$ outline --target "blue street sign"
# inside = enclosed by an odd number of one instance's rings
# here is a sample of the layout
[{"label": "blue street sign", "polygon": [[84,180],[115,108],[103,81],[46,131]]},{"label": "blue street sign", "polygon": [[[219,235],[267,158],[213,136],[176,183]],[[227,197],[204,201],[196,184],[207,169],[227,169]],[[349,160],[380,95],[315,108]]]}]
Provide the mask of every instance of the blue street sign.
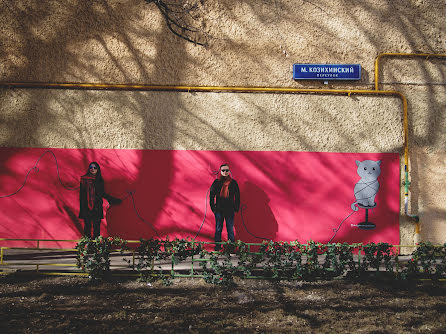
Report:
[{"label": "blue street sign", "polygon": [[361,64],[293,64],[293,80],[321,80],[325,81],[330,80],[361,80]]}]

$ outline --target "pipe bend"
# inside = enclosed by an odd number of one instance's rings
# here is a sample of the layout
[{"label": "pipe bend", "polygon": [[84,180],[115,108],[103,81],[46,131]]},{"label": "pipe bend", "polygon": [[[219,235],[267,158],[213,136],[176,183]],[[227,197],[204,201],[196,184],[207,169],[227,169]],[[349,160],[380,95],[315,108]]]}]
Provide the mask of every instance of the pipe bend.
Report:
[{"label": "pipe bend", "polygon": [[386,52],[384,53],[380,53],[376,56],[374,64],[375,64],[375,90],[379,90],[379,61],[384,57],[425,57],[427,61],[431,58],[446,58],[446,54],[440,54],[442,53],[437,54],[433,53],[434,54],[428,53],[396,53]]},{"label": "pipe bend", "polygon": [[[389,91],[383,90],[327,89],[305,89],[290,87],[239,87],[217,86],[175,86],[132,84],[70,83],[54,83],[32,82],[0,82],[0,87],[11,88],[31,88],[54,89],[97,89],[120,90],[165,91],[184,91],[189,92],[193,91],[202,92],[265,93],[281,93],[290,94],[294,93],[309,94],[319,94],[340,95],[345,94],[350,97],[353,94],[361,95],[390,96],[396,96],[402,101],[403,109],[404,149],[404,154],[406,177],[405,181],[408,186],[408,162],[409,158],[408,141],[408,115],[407,100],[404,94],[398,91],[390,90]],[[383,53],[378,56],[375,62],[375,66],[378,66],[379,59],[384,56],[389,54]],[[406,208],[406,215],[413,217],[417,217],[410,214]]]}]

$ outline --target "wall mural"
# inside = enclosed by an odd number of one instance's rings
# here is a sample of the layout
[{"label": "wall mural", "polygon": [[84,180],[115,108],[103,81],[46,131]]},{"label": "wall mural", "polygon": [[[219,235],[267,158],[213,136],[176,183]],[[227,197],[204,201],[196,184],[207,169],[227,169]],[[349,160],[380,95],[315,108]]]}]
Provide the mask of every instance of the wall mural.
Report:
[{"label": "wall mural", "polygon": [[356,200],[351,206],[354,211],[359,211],[358,207],[366,210],[366,220],[358,225],[359,228],[368,229],[376,228],[374,224],[368,221],[368,210],[376,207],[375,198],[379,189],[378,177],[381,172],[380,166],[381,162],[380,160],[376,161],[369,160],[361,161],[356,160],[357,172],[361,178],[356,184],[354,188],[354,192]]},{"label": "wall mural", "polygon": [[[316,152],[249,151],[128,150],[108,149],[66,149],[0,148],[0,238],[77,239],[82,236],[84,224],[79,217],[79,189],[80,177],[85,174],[90,162],[97,161],[101,168],[106,193],[123,201],[113,205],[104,199],[104,217],[99,230],[103,236],[116,235],[126,239],[153,238],[195,238],[199,241],[213,241],[215,229],[215,218],[209,207],[209,188],[215,179],[222,163],[229,163],[232,176],[240,186],[241,208],[234,218],[235,238],[248,242],[260,242],[266,240],[337,242],[378,242],[399,243],[400,170],[399,154],[395,153],[338,153]],[[25,242],[9,242],[8,245],[23,245]],[[222,240],[227,240],[225,227]]]}]

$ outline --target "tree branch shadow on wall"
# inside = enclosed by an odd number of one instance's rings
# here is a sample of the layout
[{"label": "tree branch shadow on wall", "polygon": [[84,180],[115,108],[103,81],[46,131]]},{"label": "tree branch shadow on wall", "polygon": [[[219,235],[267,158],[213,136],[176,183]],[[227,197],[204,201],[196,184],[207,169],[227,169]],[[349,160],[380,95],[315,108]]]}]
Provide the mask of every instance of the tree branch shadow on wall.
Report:
[{"label": "tree branch shadow on wall", "polygon": [[266,192],[255,184],[253,182],[247,181],[240,186],[241,196],[241,210],[240,214],[236,214],[235,221],[235,226],[236,238],[245,242],[256,243],[260,243],[264,240],[274,240],[278,230],[278,223],[273,212],[270,207],[270,199]]},{"label": "tree branch shadow on wall", "polygon": [[[21,9],[13,3],[2,1],[14,12],[13,16],[21,33],[21,38],[25,41],[22,55],[27,59],[28,65],[17,69],[15,74],[5,79],[28,78],[40,78],[51,80],[58,77],[57,73],[49,71],[51,67],[45,68],[41,59],[50,58],[49,64],[58,62],[76,65],[73,67],[82,67],[91,71],[98,81],[105,80],[105,76],[99,72],[95,72],[88,63],[81,64],[73,57],[67,57],[68,52],[63,52],[68,45],[60,45],[60,36],[66,36],[78,42],[105,32],[108,28],[113,27],[114,31],[122,36],[127,49],[131,51],[132,57],[139,65],[139,73],[142,79],[149,78],[153,75],[145,70],[141,56],[127,35],[131,28],[117,16],[109,15],[108,19],[99,24],[95,23],[90,29],[85,28],[79,28],[78,20],[79,14],[85,14],[94,19],[97,14],[88,6],[86,10],[83,4],[69,7],[72,19],[64,25],[62,29],[54,28],[57,37],[49,42],[42,43],[37,49],[30,39],[33,34],[34,26],[30,24],[23,24],[27,16],[31,15],[30,23],[34,23],[44,19],[51,11],[51,6],[45,3],[38,6],[40,8]],[[19,94],[29,103],[23,115],[19,116],[12,122],[2,116],[2,123],[7,126],[23,130],[11,133],[0,145],[5,146],[12,146],[19,142],[25,142],[30,146],[38,147],[42,145],[39,130],[44,129],[44,124],[29,124],[30,118],[38,119],[30,110],[34,110],[40,91],[35,91],[23,93],[14,93]],[[152,120],[146,110],[145,93],[136,93],[136,102],[130,98],[124,101],[122,105],[134,103],[133,107],[140,115],[145,128],[143,141],[148,148],[153,148],[161,143],[154,143],[151,137],[151,131],[156,131],[152,125]],[[96,134],[88,132],[88,127],[78,127],[75,131],[76,135],[69,139],[75,147],[87,147],[92,145]],[[416,38],[410,35],[413,30],[410,24],[411,20],[407,18],[403,20],[393,20],[395,31],[403,34],[411,47],[417,48],[417,44],[412,40]],[[416,139],[420,146],[434,145],[437,141],[441,130],[439,122],[430,122],[427,131],[427,139],[421,137]],[[44,100],[39,102],[38,108],[39,118],[53,119],[49,112],[51,103],[55,102],[52,93],[43,93]],[[173,119],[166,117],[161,122],[166,122],[169,133],[165,136],[166,142],[160,144],[167,149],[172,148],[176,130]],[[381,42],[360,19],[352,15],[352,20],[356,20],[357,26],[361,28],[361,32],[369,36],[371,43],[379,49]],[[365,11],[376,13],[377,17],[384,16],[395,17],[394,7],[384,6],[384,11],[371,7],[366,4],[357,4],[363,7]],[[163,55],[171,50],[163,44],[165,31],[159,35],[159,49],[157,58],[154,62],[162,64],[164,59]],[[113,51],[107,51],[116,67],[120,69],[123,76],[130,80],[132,77],[122,65],[117,57],[113,57]],[[72,111],[78,103],[74,97],[69,104],[65,102],[67,98],[63,98],[64,108]],[[149,173],[155,171],[151,166],[154,162],[145,161],[140,169]],[[180,42],[177,59],[188,58],[183,46]],[[331,34],[334,39],[337,35],[332,32],[328,32],[325,26],[317,24],[316,28]],[[76,123],[71,113],[67,111],[66,116],[67,123]],[[432,89],[428,94],[428,101],[434,101],[435,93]],[[163,68],[159,65],[153,76],[159,76]],[[60,49],[62,52],[50,54],[46,50]],[[177,79],[181,80],[186,75],[179,70]],[[171,175],[166,170],[166,189]],[[336,51],[336,45],[327,49],[327,53]],[[417,207],[417,199],[412,197],[413,207]],[[128,10],[128,8],[122,7],[115,10],[107,9],[112,11]],[[252,54],[252,59],[259,59],[258,54]],[[417,190],[416,179],[411,189]],[[335,56],[334,60],[342,60],[342,56]],[[158,204],[162,205],[163,201],[161,194]],[[245,47],[250,45],[240,43],[239,46]],[[57,130],[58,124],[50,123]],[[219,137],[223,138],[224,134],[216,133]],[[265,71],[265,80],[267,80],[267,71]],[[90,162],[85,159],[84,165]],[[426,69],[425,74],[428,79],[428,73]],[[410,132],[414,133],[412,125]],[[8,157],[2,163],[6,164]],[[67,71],[74,71],[68,67]],[[180,106],[182,101],[177,101]],[[88,112],[84,111],[87,118]],[[196,136],[193,140],[200,139]],[[26,136],[25,140],[20,136]],[[110,180],[111,184],[116,181]],[[420,38],[423,37],[420,31]],[[262,65],[267,65],[264,61]],[[148,179],[143,177],[143,181]],[[255,6],[251,7],[256,10]]]},{"label": "tree branch shadow on wall", "polygon": [[[104,102],[101,97],[113,103],[120,100],[114,107],[126,107],[130,105],[143,121],[140,125],[142,137],[137,140],[148,148],[158,147],[173,148],[173,124],[175,111],[164,114],[160,122],[164,125],[162,141],[153,140],[152,131],[158,133],[152,126],[151,117],[159,117],[147,110],[146,97],[144,93],[134,93],[129,96],[120,92],[108,93],[81,91],[77,92],[36,90],[18,91],[9,91],[20,95],[20,100],[27,100],[20,116],[16,115],[12,121],[2,117],[2,123],[6,123],[8,128],[26,128],[24,132],[14,131],[2,141],[1,146],[22,146],[41,147],[47,145],[40,138],[42,129],[50,129],[61,137],[64,147],[68,141],[71,147],[85,148],[110,147],[110,142],[102,139],[99,131],[91,131],[87,124],[95,114],[95,110],[84,110],[82,101],[93,97],[93,107]],[[67,4],[63,9],[72,13],[70,20],[57,27],[53,27],[51,40],[38,41],[34,38],[32,32],[37,24],[50,16],[51,6],[45,3],[37,9],[31,6],[20,9],[18,4],[2,1],[11,14],[18,27],[16,31],[25,42],[20,54],[26,61],[27,65],[14,71],[4,78],[5,81],[29,80],[52,81],[56,78],[60,79],[60,75],[49,67],[44,67],[43,63],[67,64],[67,73],[72,72],[77,73],[76,68],[87,69],[101,82],[108,81],[105,73],[95,72],[90,64],[80,62],[68,50],[68,43],[82,43],[83,39],[97,38],[100,42],[102,34],[115,31],[125,43],[125,49],[130,52],[135,63],[138,64],[140,78],[158,77],[160,73],[148,73],[142,64],[141,55],[135,48],[127,34],[133,33],[131,24],[123,21],[114,13],[130,9],[128,7],[111,9],[106,1],[99,4],[105,11],[100,20],[93,25],[88,25],[89,21],[96,21],[97,12],[90,3]],[[172,175],[172,161],[168,159],[162,169],[155,166],[157,162],[141,160],[139,183],[149,183],[155,176],[164,183],[159,189],[152,189],[148,192],[151,203],[148,219],[155,219],[161,208],[168,190],[169,181]],[[63,106],[66,124],[70,124],[71,133],[56,123],[51,113],[54,103]],[[121,59],[102,43],[109,57],[125,78],[130,81],[132,76],[123,64]],[[165,42],[166,32],[164,28],[158,35],[159,43],[157,47],[159,58],[153,61],[158,64],[163,64],[163,55],[167,52]],[[69,219],[81,236],[82,228],[76,214],[70,208],[60,215]],[[85,167],[94,157],[94,150],[89,150],[90,154],[84,157],[79,169],[82,176]],[[59,198],[57,204],[58,209],[72,207],[64,204],[64,198]],[[106,180],[107,184],[112,187],[123,180]],[[113,225],[118,223],[111,216],[107,225],[113,230]],[[12,156],[2,156],[2,165],[7,167],[7,162]],[[87,23],[79,25],[79,12]],[[152,235],[152,231],[146,226],[146,232],[139,235]],[[83,124],[79,126],[78,115],[83,115]],[[157,71],[162,71],[162,65],[156,65]],[[177,51],[181,49],[182,43],[177,43]],[[55,234],[47,237],[59,239]],[[44,222],[38,222],[44,229]],[[127,226],[131,235],[131,226]]]}]

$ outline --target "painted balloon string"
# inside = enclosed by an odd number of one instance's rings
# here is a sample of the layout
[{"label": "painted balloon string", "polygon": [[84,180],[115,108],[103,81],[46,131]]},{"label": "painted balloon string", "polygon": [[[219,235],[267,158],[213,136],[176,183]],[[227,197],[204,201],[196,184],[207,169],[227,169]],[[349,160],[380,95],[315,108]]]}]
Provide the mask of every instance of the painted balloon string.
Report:
[{"label": "painted balloon string", "polygon": [[[74,187],[66,186],[62,181],[60,176],[59,167],[58,161],[56,155],[51,150],[47,150],[39,157],[33,167],[29,169],[22,184],[17,190],[10,194],[0,196],[0,198],[4,198],[11,197],[19,193],[25,186],[27,182],[29,176],[32,171],[39,172],[38,164],[43,157],[48,153],[54,158],[56,165],[58,180],[62,187],[70,191],[79,190],[80,186]],[[160,237],[159,233],[156,230],[153,226],[140,215],[136,207],[134,197],[134,191],[127,191],[127,195],[121,200],[123,201],[130,197],[133,207],[134,211],[136,215],[141,221],[150,226],[157,236]]]},{"label": "painted balloon string", "polygon": [[354,213],[357,211],[352,211],[349,215],[342,220],[338,227],[338,228],[333,229],[334,234],[331,238],[328,243],[331,243],[332,241],[335,237],[337,233],[345,221],[346,220]]},{"label": "painted balloon string", "polygon": [[17,190],[10,194],[0,196],[0,198],[5,198],[14,196],[22,190],[26,184],[29,174],[34,170],[37,174],[39,171],[38,165],[40,161],[47,153],[51,154],[54,159],[56,164],[57,174],[59,182],[62,186],[64,188],[68,190],[78,190],[80,186],[74,187],[70,187],[65,185],[62,181],[60,177],[58,161],[55,155],[51,150],[47,150],[39,157],[33,167],[29,169],[22,184]]},{"label": "painted balloon string", "polygon": [[[24,181],[18,189],[12,193],[5,195],[0,196],[0,198],[4,198],[11,197],[19,193],[25,186],[28,180],[29,175],[32,171],[39,172],[38,165],[43,157],[48,153],[53,157],[56,164],[56,168],[58,180],[63,188],[70,191],[79,190],[80,186],[72,187],[68,186],[63,183],[60,176],[58,160],[54,152],[50,150],[46,150],[45,152],[40,155],[33,167],[28,170],[25,177]],[[138,219],[139,219],[151,228],[160,239],[161,236],[151,223],[144,219],[140,214],[136,206],[134,196],[135,190],[129,190],[124,198],[122,198],[122,202],[128,198],[131,200],[133,209]],[[210,187],[206,193],[205,204],[205,211],[203,219],[201,224],[193,240],[195,240],[199,234],[206,219],[207,213],[207,202],[210,190]],[[270,240],[270,239],[259,237],[250,232],[247,227],[244,220],[243,214],[243,210],[246,209],[246,205],[241,205],[241,215],[242,223],[246,231],[252,236],[258,239],[266,240]],[[211,174],[217,176],[219,172],[218,170],[211,170]]]},{"label": "painted balloon string", "polygon": [[[271,239],[260,237],[255,235],[249,231],[245,223],[243,213],[243,211],[248,207],[244,204],[242,204],[240,208],[241,216],[242,223],[247,233],[254,237],[255,238],[263,240],[271,240]],[[208,197],[210,193],[210,188],[209,188],[206,193],[205,200],[205,211],[203,219],[201,224],[196,234],[193,239],[194,240],[196,239],[200,232],[203,226],[206,219],[207,211],[207,207]],[[219,171],[220,170],[212,170],[209,164],[208,172],[209,170],[210,174],[216,176],[214,177],[218,177]],[[231,176],[232,178],[232,174],[230,171]]]},{"label": "painted balloon string", "polygon": [[[330,239],[328,243],[331,243],[332,241],[335,237],[337,233],[345,221],[346,220],[354,213],[358,211],[354,210],[348,215],[348,216],[343,219],[338,227],[338,228],[333,229],[334,234],[331,239]],[[355,193],[355,194],[363,190],[368,187],[370,187],[370,183],[371,184],[377,181],[372,181],[374,182],[366,183],[366,187],[363,188],[356,192]],[[372,195],[368,197],[362,199],[368,199],[376,195],[376,191],[375,194]]]}]

